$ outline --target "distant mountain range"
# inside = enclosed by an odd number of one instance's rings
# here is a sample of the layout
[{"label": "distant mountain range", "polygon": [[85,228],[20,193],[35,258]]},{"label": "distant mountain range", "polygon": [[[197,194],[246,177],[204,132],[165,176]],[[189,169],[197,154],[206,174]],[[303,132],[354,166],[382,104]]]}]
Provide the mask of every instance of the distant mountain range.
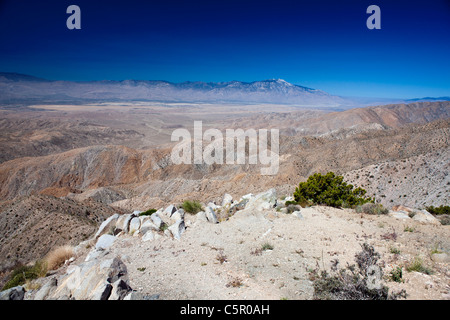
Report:
[{"label": "distant mountain range", "polygon": [[[408,100],[376,99],[356,99],[332,95],[323,91],[289,83],[281,79],[277,79],[249,82],[235,81],[214,83],[210,82],[190,82],[174,83],[166,81],[150,80],[133,80],[113,81],[109,80],[76,82],[72,81],[54,81],[23,74],[0,72],[0,103],[4,104],[63,103],[111,102],[130,101],[148,101],[171,102],[204,103],[244,103],[248,104],[257,103],[290,104],[301,106],[330,107],[347,107],[384,103],[404,102]],[[449,96],[442,98],[426,98],[426,101],[437,100],[450,100]],[[410,101],[422,101],[422,99],[414,99]]]}]

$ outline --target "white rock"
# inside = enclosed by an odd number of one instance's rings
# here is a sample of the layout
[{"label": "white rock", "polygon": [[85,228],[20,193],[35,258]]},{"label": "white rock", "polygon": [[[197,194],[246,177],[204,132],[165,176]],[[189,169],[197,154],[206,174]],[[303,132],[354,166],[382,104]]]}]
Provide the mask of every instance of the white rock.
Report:
[{"label": "white rock", "polygon": [[241,197],[241,199],[247,199],[248,200],[254,197],[255,196],[251,193],[250,193],[248,194],[247,194]]},{"label": "white rock", "polygon": [[389,211],[388,214],[390,216],[396,218],[396,219],[405,220],[411,219],[406,212],[400,211]]},{"label": "white rock", "polygon": [[233,199],[231,195],[227,193],[225,194],[224,194],[222,202],[222,206],[225,206],[231,204],[233,201]]},{"label": "white rock", "polygon": [[212,202],[209,202],[207,205],[207,207],[211,207],[214,211],[215,210],[219,208],[221,207]]},{"label": "white rock", "polygon": [[141,225],[140,229],[140,233],[144,235],[150,230],[154,230],[156,231],[160,229],[151,221],[153,220],[147,219],[149,220],[145,220]]},{"label": "white rock", "polygon": [[300,211],[295,211],[291,213],[293,214],[292,215],[297,217],[298,218],[302,220],[304,220],[304,218]]},{"label": "white rock", "polygon": [[209,207],[209,206],[205,208],[206,217],[209,222],[213,223],[217,223],[219,222],[216,215],[214,211],[211,207]]},{"label": "white rock", "polygon": [[141,219],[140,221],[139,217],[135,217],[130,220],[129,229],[129,233],[132,234],[136,233],[139,229],[141,224]]},{"label": "white rock", "polygon": [[48,296],[51,291],[51,290],[56,289],[57,285],[57,280],[56,278],[52,278],[44,284],[38,291],[35,295],[34,298],[34,300],[43,300]]},{"label": "white rock", "polygon": [[57,288],[50,298],[57,299],[62,296],[67,295],[72,297],[77,300],[105,300],[110,296],[113,286],[111,285],[119,279],[126,281],[128,280],[127,273],[127,269],[124,263],[118,257],[111,259],[89,261],[77,266],[73,266],[61,280]]},{"label": "white rock", "polygon": [[185,231],[185,227],[184,220],[180,219],[168,228],[172,234],[175,239],[180,240],[181,236],[181,234]]},{"label": "white rock", "polygon": [[155,226],[159,229],[163,223],[162,219],[160,217],[157,213],[155,213],[151,215],[151,219]]},{"label": "white rock", "polygon": [[145,242],[147,241],[151,241],[155,239],[155,234],[152,232],[154,231],[148,230],[141,239],[141,241]]},{"label": "white rock", "polygon": [[253,197],[251,197],[245,207],[245,209],[250,208],[254,210],[260,210],[258,211],[268,210],[272,209],[276,203],[277,201],[276,192],[277,191],[273,188],[261,193],[260,193]]},{"label": "white rock", "polygon": [[450,262],[450,256],[445,253],[433,253],[431,256],[431,260],[435,262],[444,263]]},{"label": "white rock", "polygon": [[119,217],[119,214],[115,214],[105,219],[107,220],[103,221],[94,237],[96,239],[100,236],[106,233],[108,233],[115,230],[113,230]]},{"label": "white rock", "polygon": [[174,212],[175,213],[177,211],[176,207],[174,205],[170,205],[162,212],[165,214],[170,218]]},{"label": "white rock", "polygon": [[116,223],[116,229],[119,229],[125,232],[126,233],[128,233],[129,229],[129,225],[130,221],[136,216],[133,214],[124,214],[126,215],[121,215],[118,219]]},{"label": "white rock", "polygon": [[419,211],[415,211],[415,213],[412,219],[420,222],[428,224],[441,225],[440,221],[427,211],[425,210],[417,210]]},{"label": "white rock", "polygon": [[104,250],[108,248],[113,244],[116,239],[116,237],[112,235],[107,234],[103,234],[103,235],[99,237],[95,246],[95,249],[102,249]]},{"label": "white rock", "polygon": [[198,221],[205,221],[207,222],[208,220],[205,212],[203,211],[201,211],[196,214],[197,220]]},{"label": "white rock", "polygon": [[172,214],[171,218],[173,221],[177,221],[184,218],[184,210],[180,209],[178,210]]}]

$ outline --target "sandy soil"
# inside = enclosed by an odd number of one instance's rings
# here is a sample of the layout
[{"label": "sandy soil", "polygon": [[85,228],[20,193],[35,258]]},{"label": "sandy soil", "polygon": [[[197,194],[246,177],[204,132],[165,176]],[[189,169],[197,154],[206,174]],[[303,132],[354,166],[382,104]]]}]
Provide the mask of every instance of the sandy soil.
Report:
[{"label": "sandy soil", "polygon": [[[301,210],[303,219],[274,211],[258,212],[246,210],[239,211],[227,221],[217,224],[199,221],[193,216],[186,215],[187,228],[179,241],[164,235],[152,241],[142,242],[139,236],[121,236],[111,250],[111,255],[120,255],[128,267],[131,288],[149,296],[158,294],[161,299],[311,299],[313,295],[312,282],[308,279],[312,269],[330,269],[332,260],[339,259],[339,267],[354,263],[354,255],[361,251],[361,244],[368,242],[381,254],[385,284],[395,291],[405,288],[409,299],[449,299],[450,275],[448,264],[433,262],[430,257],[433,248],[449,252],[450,227],[427,225],[411,220],[406,223],[389,216],[358,215],[352,210],[344,210],[325,207],[314,207]],[[406,271],[405,266],[416,257],[421,257],[426,265],[434,271],[432,275]],[[397,266],[403,266],[403,283],[397,283],[388,279],[390,270]],[[396,232],[397,240],[383,240],[384,236]],[[273,250],[260,250],[265,243],[272,245]],[[406,226],[413,228],[413,232],[404,231]],[[390,253],[394,247],[400,254]]]}]

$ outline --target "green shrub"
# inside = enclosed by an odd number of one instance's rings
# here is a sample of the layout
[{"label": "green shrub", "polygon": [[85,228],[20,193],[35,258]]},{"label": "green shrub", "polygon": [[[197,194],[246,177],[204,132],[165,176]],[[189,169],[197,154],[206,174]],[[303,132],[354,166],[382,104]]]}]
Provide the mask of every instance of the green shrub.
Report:
[{"label": "green shrub", "polygon": [[144,212],[139,213],[139,216],[150,216],[158,210],[155,209],[150,209]]},{"label": "green shrub", "polygon": [[389,210],[385,208],[380,204],[370,203],[364,203],[366,204],[356,206],[355,210],[356,210],[357,213],[362,213],[375,215],[386,214],[390,211]]},{"label": "green shrub", "polygon": [[367,191],[359,187],[354,189],[353,185],[345,183],[342,176],[336,176],[333,172],[329,172],[325,175],[318,173],[311,175],[306,182],[301,182],[294,192],[294,198],[297,203],[305,202],[309,202],[326,205],[334,207],[340,207],[344,206],[349,207],[354,207],[358,205],[362,205],[369,202],[374,202],[374,199],[365,197],[366,192]]},{"label": "green shrub", "polygon": [[195,201],[185,200],[181,206],[184,210],[184,211],[188,213],[195,214],[203,210],[202,206],[200,202],[193,200]]},{"label": "green shrub", "polygon": [[434,215],[437,215],[450,214],[450,206],[446,206],[442,205],[438,207],[430,206],[426,207],[426,210],[430,213]]},{"label": "green shrub", "polygon": [[11,274],[9,275],[9,279],[2,289],[2,291],[21,285],[25,284],[29,280],[33,280],[45,276],[47,272],[47,267],[45,262],[41,261],[37,261],[34,265],[30,266],[21,266],[13,270]]}]

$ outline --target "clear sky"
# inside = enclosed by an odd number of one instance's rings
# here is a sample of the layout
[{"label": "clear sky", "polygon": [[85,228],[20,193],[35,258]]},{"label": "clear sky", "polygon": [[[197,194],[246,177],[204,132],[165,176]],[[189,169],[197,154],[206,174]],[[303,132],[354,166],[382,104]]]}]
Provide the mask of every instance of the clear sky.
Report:
[{"label": "clear sky", "polygon": [[[64,0],[41,1],[29,0],[0,0],[0,71],[22,73],[55,80],[165,80],[173,82],[192,81],[218,82],[235,80],[250,81],[280,78],[292,83],[323,90],[337,95],[398,98],[413,98],[429,96],[450,96],[450,0],[407,1],[401,0],[288,1],[242,0],[207,1],[187,0],[108,1]],[[81,8],[81,30],[70,30],[66,28],[67,6],[75,4]],[[366,26],[367,6],[377,4],[381,10],[381,30],[369,30]]]}]

